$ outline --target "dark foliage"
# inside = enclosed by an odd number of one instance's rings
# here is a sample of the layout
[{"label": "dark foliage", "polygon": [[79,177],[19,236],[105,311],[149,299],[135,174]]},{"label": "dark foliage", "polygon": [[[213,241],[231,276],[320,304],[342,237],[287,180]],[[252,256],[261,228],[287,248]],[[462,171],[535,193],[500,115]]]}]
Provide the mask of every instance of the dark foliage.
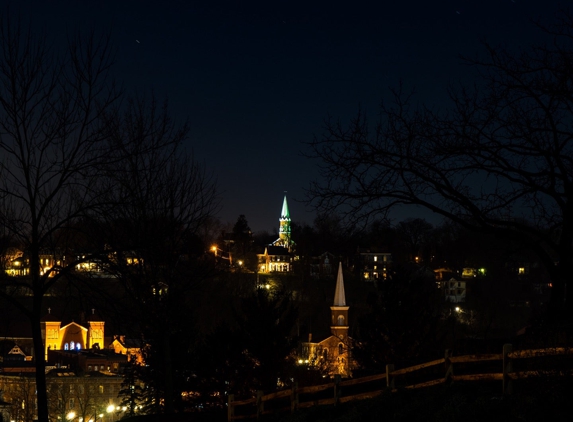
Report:
[{"label": "dark foliage", "polygon": [[430,358],[443,355],[445,328],[443,301],[435,284],[433,272],[413,264],[406,264],[397,267],[393,278],[379,284],[379,289],[368,298],[369,311],[360,317],[355,338],[354,356],[363,369],[376,372],[384,372],[386,364]]}]

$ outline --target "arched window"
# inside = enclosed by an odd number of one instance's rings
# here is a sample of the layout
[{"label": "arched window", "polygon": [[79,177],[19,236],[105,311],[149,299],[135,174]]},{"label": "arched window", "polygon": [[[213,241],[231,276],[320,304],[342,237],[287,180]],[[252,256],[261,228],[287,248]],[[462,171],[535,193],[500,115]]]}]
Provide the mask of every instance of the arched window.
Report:
[{"label": "arched window", "polygon": [[345,324],[345,319],[343,315],[339,315],[338,318],[338,325],[340,326],[344,326]]},{"label": "arched window", "polygon": [[81,346],[80,343],[77,343],[76,345],[76,349],[79,350],[81,350]]},{"label": "arched window", "polygon": [[69,350],[69,344],[67,343],[65,343],[64,348],[64,350]]},{"label": "arched window", "polygon": [[338,346],[338,354],[341,355],[343,354],[343,345],[341,342]]},{"label": "arched window", "polygon": [[74,350],[75,346],[75,345],[74,341],[71,341],[70,344],[70,350]]}]

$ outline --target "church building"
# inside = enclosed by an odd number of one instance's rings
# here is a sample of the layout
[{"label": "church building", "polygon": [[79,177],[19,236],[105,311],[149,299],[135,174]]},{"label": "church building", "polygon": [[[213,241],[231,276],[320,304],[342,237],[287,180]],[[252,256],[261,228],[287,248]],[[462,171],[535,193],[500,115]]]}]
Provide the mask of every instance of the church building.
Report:
[{"label": "church building", "polygon": [[104,348],[104,328],[105,322],[95,315],[95,310],[92,309],[92,313],[87,321],[87,328],[75,322],[72,322],[62,327],[61,321],[56,318],[49,312],[47,316],[42,319],[42,335],[44,343],[46,360],[48,357],[48,350],[80,350],[96,348]]},{"label": "church building", "polygon": [[330,376],[339,375],[344,378],[351,376],[354,365],[351,354],[351,339],[348,335],[349,328],[348,319],[348,312],[349,308],[346,304],[344,284],[342,268],[342,263],[339,264],[334,300],[333,304],[330,308],[331,312],[331,336],[319,342],[312,342],[312,335],[309,333],[309,341],[302,344],[302,348],[299,363],[308,365],[324,372]]},{"label": "church building", "polygon": [[281,214],[279,221],[279,238],[272,243],[266,246],[263,253],[258,255],[258,270],[261,273],[276,272],[288,272],[292,271],[292,265],[294,257],[294,248],[295,244],[292,240],[291,233],[291,219],[286,196],[285,194],[283,202]]}]

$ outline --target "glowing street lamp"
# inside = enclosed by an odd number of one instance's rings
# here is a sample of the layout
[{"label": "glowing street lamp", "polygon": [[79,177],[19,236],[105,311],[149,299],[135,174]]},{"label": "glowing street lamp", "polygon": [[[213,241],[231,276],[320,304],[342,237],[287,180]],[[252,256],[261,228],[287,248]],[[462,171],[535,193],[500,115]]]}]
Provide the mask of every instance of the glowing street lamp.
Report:
[{"label": "glowing street lamp", "polygon": [[70,420],[70,421],[74,419],[76,415],[74,411],[70,411],[66,416],[66,419]]},{"label": "glowing street lamp", "polygon": [[116,407],[112,404],[111,404],[107,406],[106,410],[109,415],[110,420],[113,420],[113,413],[116,409]]}]

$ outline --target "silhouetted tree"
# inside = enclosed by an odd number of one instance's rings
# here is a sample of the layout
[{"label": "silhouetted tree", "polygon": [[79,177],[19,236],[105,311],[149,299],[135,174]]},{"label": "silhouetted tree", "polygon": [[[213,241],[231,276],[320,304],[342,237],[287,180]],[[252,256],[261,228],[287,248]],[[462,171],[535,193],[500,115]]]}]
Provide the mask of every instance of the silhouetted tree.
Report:
[{"label": "silhouetted tree", "polygon": [[573,16],[564,12],[555,26],[544,31],[554,38],[551,44],[536,44],[518,54],[485,43],[486,59],[464,60],[482,73],[474,89],[462,87],[451,91],[452,107],[444,112],[415,106],[411,97],[399,89],[394,91],[393,106],[382,105],[380,121],[373,127],[361,111],[347,126],[335,121],[327,121],[324,136],[311,142],[312,156],[321,159],[323,182],[310,185],[309,198],[321,212],[339,212],[351,221],[359,221],[404,205],[415,205],[434,212],[467,228],[513,239],[534,250],[552,278],[551,311],[573,313],[569,274],[573,264],[573,148],[571,124],[573,101]]},{"label": "silhouetted tree", "polygon": [[240,299],[234,309],[233,319],[222,322],[196,349],[195,369],[197,389],[202,391],[204,401],[213,401],[207,397],[216,391],[218,397],[224,397],[228,392],[244,396],[252,395],[257,389],[269,392],[277,389],[278,380],[286,385],[290,384],[290,373],[294,360],[293,353],[296,347],[295,325],[298,313],[290,294],[283,291],[270,292],[266,289],[257,289],[250,295]]},{"label": "silhouetted tree", "polygon": [[139,406],[142,406],[144,399],[144,388],[142,387],[143,381],[142,371],[143,369],[140,364],[137,363],[135,359],[131,359],[124,368],[123,379],[118,396],[120,400],[120,405],[127,407],[126,414],[128,416],[134,416]]},{"label": "silhouetted tree", "polygon": [[395,274],[392,279],[379,284],[378,291],[370,295],[366,300],[369,310],[360,316],[354,337],[355,343],[353,354],[361,367],[367,370],[383,371],[387,363],[424,358],[434,358],[443,352],[444,341],[443,320],[443,301],[440,291],[435,288],[434,272],[425,267],[420,267],[412,263],[397,265]]},{"label": "silhouetted tree", "polygon": [[194,291],[211,273],[212,268],[203,257],[206,248],[196,234],[202,223],[209,220],[218,205],[216,186],[210,175],[184,148],[182,142],[187,139],[188,126],[172,121],[166,104],[161,105],[153,98],[148,101],[143,97],[129,101],[123,114],[117,114],[110,123],[112,132],[111,143],[119,155],[125,157],[121,168],[107,167],[108,186],[105,195],[111,205],[93,217],[99,234],[100,248],[104,246],[100,258],[108,272],[114,276],[115,288],[113,292],[100,290],[101,294],[121,299],[114,319],[130,325],[131,333],[144,338],[147,345],[148,363],[154,370],[147,373],[148,392],[155,396],[153,411],[157,413],[172,413],[182,404],[179,377],[183,372],[186,353],[193,341]]},{"label": "silhouetted tree", "polygon": [[[44,351],[40,322],[43,312],[44,297],[58,279],[76,266],[73,258],[63,262],[55,248],[66,249],[65,240],[58,237],[58,232],[102,203],[99,191],[102,176],[101,165],[110,159],[107,141],[108,137],[103,117],[117,101],[119,95],[109,73],[112,63],[112,56],[108,36],[99,37],[95,34],[70,36],[68,49],[58,50],[50,46],[46,34],[34,35],[33,30],[2,15],[0,19],[0,146],[2,161],[0,168],[0,225],[14,242],[24,250],[30,266],[29,277],[6,281],[32,297],[31,306],[25,306],[18,299],[0,291],[1,296],[14,302],[30,321],[35,353],[38,421],[48,422]],[[45,271],[41,268],[39,255],[44,250],[60,262],[50,270]]]},{"label": "silhouetted tree", "polygon": [[244,340],[244,352],[253,366],[253,377],[252,382],[254,386],[265,391],[271,391],[276,389],[278,379],[285,383],[289,383],[287,375],[289,368],[294,362],[292,354],[296,345],[297,340],[294,332],[297,315],[297,310],[294,304],[290,293],[282,291],[270,292],[265,289],[257,289],[253,295],[242,300],[237,321]]},{"label": "silhouetted tree", "polygon": [[247,220],[244,215],[240,215],[233,227],[232,233],[233,247],[232,245],[233,260],[235,265],[238,265],[238,260],[243,261],[243,266],[253,271],[257,269],[257,259],[255,251],[253,249],[253,236]]},{"label": "silhouetted tree", "polygon": [[423,252],[423,248],[429,245],[431,235],[433,226],[425,220],[420,218],[409,218],[398,223],[396,227],[396,234],[400,241],[405,247],[407,254],[407,259],[415,261],[417,256],[421,262],[423,258],[420,253]]}]

